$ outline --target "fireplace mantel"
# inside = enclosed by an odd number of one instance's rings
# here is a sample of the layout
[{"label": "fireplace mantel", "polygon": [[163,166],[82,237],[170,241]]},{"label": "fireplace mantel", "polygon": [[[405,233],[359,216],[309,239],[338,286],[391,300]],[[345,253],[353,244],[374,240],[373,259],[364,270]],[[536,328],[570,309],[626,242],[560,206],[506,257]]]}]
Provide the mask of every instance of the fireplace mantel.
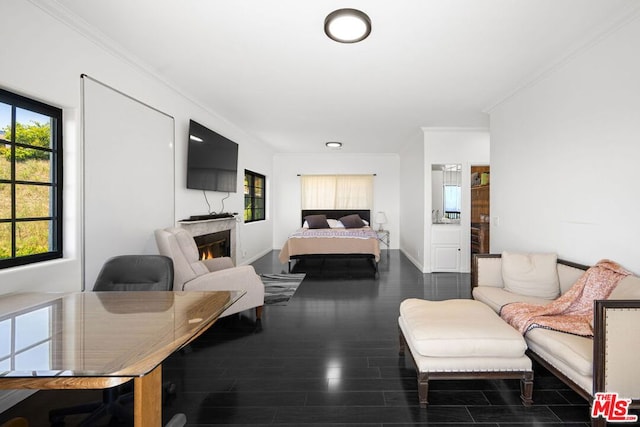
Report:
[{"label": "fireplace mantel", "polygon": [[221,231],[231,230],[231,244],[230,248],[231,254],[231,258],[236,265],[236,247],[235,242],[236,238],[235,234],[236,224],[236,217],[231,218],[222,218],[202,220],[193,221],[189,220],[178,221],[178,225],[186,230],[190,234],[195,237],[198,236]]}]

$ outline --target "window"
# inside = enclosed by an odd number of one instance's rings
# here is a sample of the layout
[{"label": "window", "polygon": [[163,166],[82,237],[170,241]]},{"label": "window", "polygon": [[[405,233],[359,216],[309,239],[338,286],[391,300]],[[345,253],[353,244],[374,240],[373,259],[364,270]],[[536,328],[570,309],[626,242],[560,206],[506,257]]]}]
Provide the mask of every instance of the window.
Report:
[{"label": "window", "polygon": [[445,217],[452,219],[459,219],[461,210],[461,187],[457,185],[445,185],[443,194],[444,200],[444,207]]},{"label": "window", "polygon": [[62,256],[62,110],[22,96],[0,89],[0,268],[4,268],[58,258]]},{"label": "window", "polygon": [[265,176],[245,169],[244,188],[244,219],[245,223],[250,222],[264,220],[266,219],[265,213],[266,199],[265,191],[266,187],[266,180]]},{"label": "window", "polygon": [[301,189],[302,209],[371,209],[373,202],[373,175],[305,175],[301,177]]}]

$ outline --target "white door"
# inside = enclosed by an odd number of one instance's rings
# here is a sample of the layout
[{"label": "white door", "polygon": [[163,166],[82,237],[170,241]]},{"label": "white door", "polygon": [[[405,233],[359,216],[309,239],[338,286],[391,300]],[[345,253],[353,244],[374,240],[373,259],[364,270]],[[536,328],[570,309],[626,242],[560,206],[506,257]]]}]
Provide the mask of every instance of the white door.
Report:
[{"label": "white door", "polygon": [[434,245],[432,248],[432,270],[435,272],[458,272],[460,265],[460,249],[459,245]]},{"label": "white door", "polygon": [[432,225],[431,248],[431,272],[460,272],[461,247],[460,239],[461,233],[461,226],[457,224],[440,224],[436,225]]}]

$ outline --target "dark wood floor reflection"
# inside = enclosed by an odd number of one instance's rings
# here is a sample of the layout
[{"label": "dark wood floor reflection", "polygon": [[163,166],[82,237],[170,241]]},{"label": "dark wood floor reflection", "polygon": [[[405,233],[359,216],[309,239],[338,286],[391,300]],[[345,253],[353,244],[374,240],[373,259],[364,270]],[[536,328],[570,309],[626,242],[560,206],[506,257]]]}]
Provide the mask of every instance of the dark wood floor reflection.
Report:
[{"label": "dark wood floor reflection", "polygon": [[[185,351],[171,356],[164,366],[164,377],[177,385],[177,395],[164,406],[164,416],[167,420],[176,412],[185,412],[190,426],[260,426],[275,425],[329,427],[485,426],[589,426],[589,410],[586,402],[541,368],[536,367],[534,405],[528,409],[520,405],[518,380],[432,381],[429,394],[431,405],[425,410],[418,406],[416,375],[410,360],[398,357],[398,306],[403,299],[413,297],[434,300],[470,297],[469,274],[422,274],[397,250],[381,257],[379,278],[306,278],[286,306],[265,306],[261,325],[248,313],[221,320]],[[47,412],[46,399],[58,395],[40,393],[13,408],[10,413]],[[258,272],[272,273],[286,271],[286,266],[279,264],[275,250],[253,264]]]}]

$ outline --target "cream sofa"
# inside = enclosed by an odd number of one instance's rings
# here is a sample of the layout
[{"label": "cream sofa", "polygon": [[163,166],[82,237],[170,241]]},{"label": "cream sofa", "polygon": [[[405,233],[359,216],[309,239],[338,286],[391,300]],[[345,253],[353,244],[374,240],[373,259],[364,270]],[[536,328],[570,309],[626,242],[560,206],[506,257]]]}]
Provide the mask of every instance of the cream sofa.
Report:
[{"label": "cream sofa", "polygon": [[[536,328],[526,333],[527,354],[548,369],[585,399],[592,401],[596,392],[617,392],[621,398],[632,399],[631,407],[640,408],[640,365],[637,361],[640,353],[640,280],[638,276],[630,275],[623,279],[613,291],[607,300],[595,301],[594,306],[594,335],[592,339],[541,328]],[[498,313],[504,304],[512,302],[523,302],[546,304],[554,299],[537,297],[533,291],[523,295],[506,290],[503,279],[502,256],[493,254],[477,254],[473,256],[471,282],[473,298],[486,304]],[[556,266],[560,294],[566,292],[582,275],[588,266],[557,259]],[[602,418],[594,419],[594,425],[599,425],[603,422]]]}]

